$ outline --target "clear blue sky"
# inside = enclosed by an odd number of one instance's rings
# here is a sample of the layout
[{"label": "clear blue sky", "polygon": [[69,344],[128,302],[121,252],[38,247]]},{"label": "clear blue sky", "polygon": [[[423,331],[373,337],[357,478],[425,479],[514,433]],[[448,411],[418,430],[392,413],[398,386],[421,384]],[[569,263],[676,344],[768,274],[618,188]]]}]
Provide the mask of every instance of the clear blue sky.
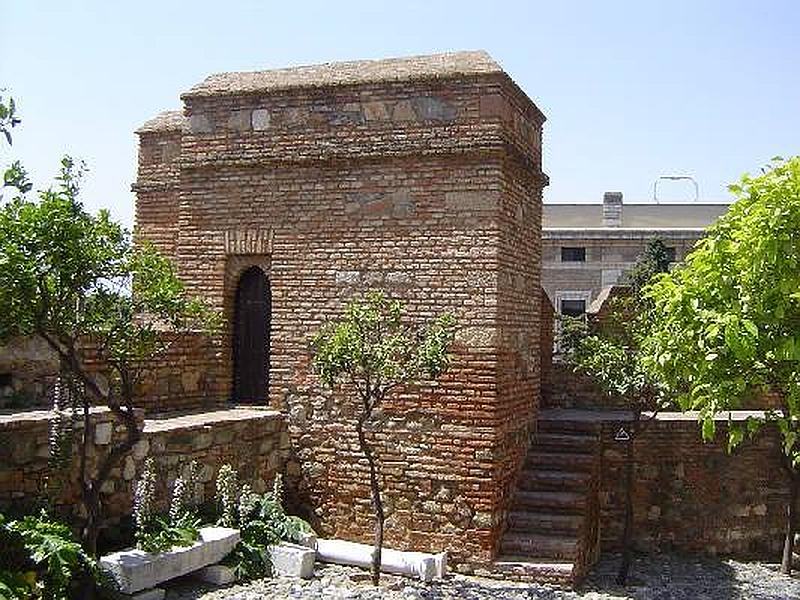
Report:
[{"label": "clear blue sky", "polygon": [[[606,190],[623,190],[627,201],[648,201],[654,179],[661,174],[690,174],[697,178],[703,200],[724,200],[727,184],[746,171],[755,172],[773,156],[800,153],[800,1],[780,0],[536,2],[404,0],[400,2],[222,1],[131,1],[5,0],[0,11],[0,84],[16,97],[24,122],[15,133],[14,147],[0,146],[0,165],[21,157],[41,188],[48,182],[64,152],[85,159],[92,170],[84,187],[84,202],[92,208],[107,206],[128,225],[132,224],[136,149],[135,128],[159,110],[180,108],[179,94],[212,72],[263,69],[340,60],[387,57],[467,49],[485,49],[493,55],[545,113],[545,169],[552,179],[545,197],[550,202],[597,202]],[[676,183],[663,187],[664,199],[689,199],[689,188]]]}]

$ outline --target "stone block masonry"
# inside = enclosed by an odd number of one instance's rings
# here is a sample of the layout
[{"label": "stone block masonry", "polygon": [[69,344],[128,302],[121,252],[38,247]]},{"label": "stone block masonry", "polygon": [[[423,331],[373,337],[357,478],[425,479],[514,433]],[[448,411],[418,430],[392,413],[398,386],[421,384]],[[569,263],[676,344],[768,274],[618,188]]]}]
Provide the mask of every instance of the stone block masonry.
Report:
[{"label": "stone block masonry", "polygon": [[[134,481],[140,476],[146,457],[154,457],[158,475],[157,505],[163,510],[167,509],[172,484],[184,466],[194,459],[200,464],[200,489],[196,490],[199,500],[213,500],[216,474],[220,466],[229,462],[239,470],[242,480],[250,483],[257,492],[266,492],[277,473],[286,473],[289,490],[296,488],[299,469],[291,454],[285,421],[277,412],[261,409],[246,408],[222,410],[167,418],[148,419],[143,422],[144,432],[142,439],[114,470],[102,491],[106,518],[112,523],[131,514]],[[34,504],[46,491],[46,480],[52,473],[48,464],[49,410],[0,416],[0,507]],[[125,434],[107,409],[96,408],[92,410],[88,471],[96,472],[99,457],[107,452],[111,443]],[[77,512],[79,499],[77,450],[68,455],[72,458],[64,468],[66,484],[55,498],[55,505]]]},{"label": "stone block masonry", "polygon": [[318,66],[257,73],[231,73],[212,76],[183,95],[183,113],[164,113],[140,128],[139,176],[136,183],[138,232],[174,258],[187,287],[224,312],[226,325],[218,340],[221,356],[208,366],[219,370],[223,396],[231,394],[234,368],[232,341],[236,292],[241,273],[255,265],[267,275],[271,295],[268,404],[287,415],[292,448],[300,460],[301,490],[322,534],[368,542],[372,531],[366,466],[356,446],[351,402],[322,389],[312,371],[308,339],[324,321],[337,317],[346,302],[357,293],[377,287],[404,301],[412,319],[427,319],[449,310],[460,325],[452,370],[437,382],[403,390],[386,405],[370,436],[378,447],[389,509],[386,544],[399,549],[448,551],[456,563],[469,559],[490,560],[496,551],[510,486],[523,456],[539,402],[540,372],[539,346],[541,193],[548,180],[541,170],[541,128],[545,117],[488,55],[478,52]]}]

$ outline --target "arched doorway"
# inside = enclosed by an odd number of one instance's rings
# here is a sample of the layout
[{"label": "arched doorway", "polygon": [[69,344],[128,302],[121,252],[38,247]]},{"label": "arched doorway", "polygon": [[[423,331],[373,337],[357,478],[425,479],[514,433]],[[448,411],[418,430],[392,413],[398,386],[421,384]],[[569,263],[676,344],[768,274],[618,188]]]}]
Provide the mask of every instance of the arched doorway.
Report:
[{"label": "arched doorway", "polygon": [[268,400],[270,347],[271,292],[268,278],[259,267],[251,267],[242,274],[238,283],[235,299],[233,330],[233,399],[237,402],[265,404]]}]

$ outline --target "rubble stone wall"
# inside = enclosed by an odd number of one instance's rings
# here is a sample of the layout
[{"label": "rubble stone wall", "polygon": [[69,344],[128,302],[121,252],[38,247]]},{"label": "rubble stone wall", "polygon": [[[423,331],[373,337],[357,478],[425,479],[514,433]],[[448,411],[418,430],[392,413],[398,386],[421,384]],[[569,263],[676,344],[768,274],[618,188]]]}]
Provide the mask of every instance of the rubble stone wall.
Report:
[{"label": "rubble stone wall", "polygon": [[48,403],[49,389],[58,370],[58,357],[42,339],[37,337],[26,337],[12,340],[0,347],[0,409],[21,409],[35,407],[46,407]]},{"label": "rubble stone wall", "polygon": [[[137,380],[134,387],[134,407],[144,409],[148,415],[162,415],[179,411],[196,410],[206,410],[223,405],[230,398],[225,383],[226,374],[221,368],[219,359],[222,354],[221,343],[216,335],[201,333],[183,333],[175,335],[163,334],[163,348],[141,368],[136,369]],[[85,343],[83,349],[83,357],[90,371],[104,375],[106,367],[91,343]]]},{"label": "rubble stone wall", "polygon": [[[229,409],[174,418],[144,421],[143,437],[113,472],[102,491],[106,519],[111,522],[130,515],[135,481],[140,475],[146,458],[151,457],[155,460],[158,481],[157,502],[162,509],[167,508],[172,483],[189,461],[196,460],[201,468],[198,500],[214,499],[214,481],[219,467],[228,462],[239,470],[242,480],[250,483],[256,491],[265,492],[277,473],[285,475],[290,491],[295,489],[300,468],[292,457],[285,421],[276,411],[248,409]],[[49,461],[49,437],[51,412],[33,411],[0,416],[0,507],[31,505],[44,496],[51,495],[55,504],[80,517],[77,449],[68,453],[68,463],[51,468]],[[95,472],[101,459],[124,435],[121,425],[107,409],[92,409],[90,422],[89,473]],[[79,419],[75,425],[74,445],[82,438],[82,423]],[[52,487],[59,478],[63,485]]]},{"label": "rubble stone wall", "polygon": [[[787,478],[781,466],[781,447],[778,432],[768,427],[754,439],[745,442],[731,454],[727,454],[725,423],[719,423],[716,442],[703,443],[698,424],[693,420],[656,420],[640,435],[635,446],[636,462],[634,493],[635,535],[637,548],[648,551],[660,550],[778,560],[782,549],[785,508],[789,496]],[[601,542],[604,550],[620,548],[624,522],[624,444],[613,439],[621,423],[608,422],[602,429],[603,447],[600,499],[601,507]]]}]

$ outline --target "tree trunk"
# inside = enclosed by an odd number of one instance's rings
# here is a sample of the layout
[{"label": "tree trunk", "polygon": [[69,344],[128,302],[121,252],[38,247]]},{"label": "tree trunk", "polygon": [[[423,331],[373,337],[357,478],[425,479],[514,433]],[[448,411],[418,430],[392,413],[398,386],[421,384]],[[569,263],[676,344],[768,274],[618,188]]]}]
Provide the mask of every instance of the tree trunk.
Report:
[{"label": "tree trunk", "polygon": [[630,438],[627,443],[626,454],[625,477],[625,515],[622,545],[622,559],[616,580],[617,585],[625,585],[630,568],[632,556],[632,544],[634,515],[633,492],[634,467],[635,465],[634,444],[636,431],[634,427]]},{"label": "tree trunk", "polygon": [[87,512],[83,535],[83,540],[85,549],[88,554],[93,557],[97,557],[97,543],[99,535],[99,496],[90,489],[87,496],[85,496],[84,505]]},{"label": "tree trunk", "polygon": [[378,586],[380,579],[380,569],[381,565],[385,515],[380,493],[380,488],[375,458],[366,440],[363,428],[365,422],[370,415],[366,411],[357,422],[357,431],[360,448],[367,460],[369,466],[371,499],[376,521],[375,526],[374,547],[371,570],[373,585]]},{"label": "tree trunk", "polygon": [[141,433],[132,408],[122,409],[115,406],[112,411],[118,419],[122,420],[126,433],[125,439],[112,447],[110,451],[101,460],[93,479],[88,472],[88,456],[92,438],[90,414],[90,406],[88,397],[84,395],[82,399],[83,403],[83,438],[80,450],[80,461],[79,474],[81,489],[81,497],[86,513],[82,536],[82,541],[88,554],[97,557],[97,544],[100,531],[102,507],[101,489],[110,476],[112,471],[131,450],[141,438]]},{"label": "tree trunk", "polygon": [[787,465],[787,469],[789,476],[790,495],[786,510],[785,535],[783,553],[781,567],[781,572],[785,574],[791,574],[792,570],[795,530],[796,532],[796,513],[800,483],[800,475],[792,467]]}]

